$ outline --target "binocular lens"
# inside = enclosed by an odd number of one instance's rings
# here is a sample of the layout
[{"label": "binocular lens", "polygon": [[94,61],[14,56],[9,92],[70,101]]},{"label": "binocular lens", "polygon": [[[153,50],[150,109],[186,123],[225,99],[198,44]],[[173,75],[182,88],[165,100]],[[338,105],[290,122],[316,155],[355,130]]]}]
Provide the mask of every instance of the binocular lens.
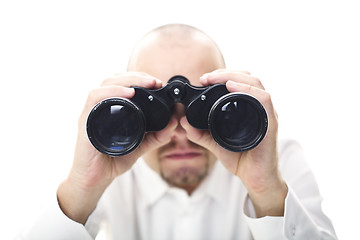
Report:
[{"label": "binocular lens", "polygon": [[145,133],[145,120],[141,110],[136,105],[125,99],[109,99],[101,102],[93,109],[88,118],[87,129],[89,138],[93,145],[101,152],[113,156],[120,156],[129,153],[139,145]]},{"label": "binocular lens", "polygon": [[218,142],[224,148],[236,152],[249,150],[257,146],[261,141],[265,135],[267,130],[267,115],[265,110],[259,101],[253,97],[245,94],[227,94],[218,100],[211,109],[209,116],[209,128],[214,140]]}]

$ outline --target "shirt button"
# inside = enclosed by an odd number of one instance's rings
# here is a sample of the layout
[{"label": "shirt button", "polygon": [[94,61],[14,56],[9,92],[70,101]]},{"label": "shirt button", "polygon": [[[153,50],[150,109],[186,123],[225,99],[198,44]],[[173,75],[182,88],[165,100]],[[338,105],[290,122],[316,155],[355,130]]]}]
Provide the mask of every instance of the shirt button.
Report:
[{"label": "shirt button", "polygon": [[296,228],[295,224],[291,224],[290,227],[290,232],[291,236],[295,236],[296,232]]}]

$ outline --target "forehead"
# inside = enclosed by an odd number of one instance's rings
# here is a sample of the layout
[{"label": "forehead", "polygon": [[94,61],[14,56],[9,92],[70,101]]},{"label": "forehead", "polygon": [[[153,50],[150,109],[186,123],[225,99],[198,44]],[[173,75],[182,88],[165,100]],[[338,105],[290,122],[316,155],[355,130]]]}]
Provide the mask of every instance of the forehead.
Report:
[{"label": "forehead", "polygon": [[200,85],[199,80],[200,76],[205,73],[210,72],[221,67],[221,59],[218,52],[213,43],[206,39],[202,38],[193,38],[189,39],[185,38],[181,39],[168,37],[153,37],[144,41],[139,48],[136,54],[136,59],[132,70],[141,72],[145,72],[162,80],[165,84],[168,79],[175,75],[182,75],[188,78],[193,85]]}]

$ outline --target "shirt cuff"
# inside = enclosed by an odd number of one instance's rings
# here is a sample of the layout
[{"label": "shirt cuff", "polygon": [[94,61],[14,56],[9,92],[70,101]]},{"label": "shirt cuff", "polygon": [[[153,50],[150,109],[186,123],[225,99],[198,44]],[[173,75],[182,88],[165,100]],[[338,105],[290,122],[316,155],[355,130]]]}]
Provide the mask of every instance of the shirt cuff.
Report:
[{"label": "shirt cuff", "polygon": [[34,223],[30,228],[25,231],[19,239],[39,240],[46,239],[81,239],[88,240],[93,239],[83,225],[69,218],[63,213],[58,204],[57,197],[51,204],[47,206]]},{"label": "shirt cuff", "polygon": [[288,193],[285,199],[284,213],[284,217],[268,216],[260,218],[256,218],[255,208],[254,207],[249,196],[247,195],[244,205],[244,217],[255,240],[268,239],[320,239],[324,236],[328,236],[324,239],[336,239],[336,238],[322,230],[314,221],[291,188],[288,185]]},{"label": "shirt cuff", "polygon": [[[247,195],[244,204],[244,217],[251,232],[254,239],[259,240],[265,239],[268,240],[279,240],[284,239],[283,229],[284,223],[284,217],[272,216],[267,216],[260,218],[256,218],[256,214],[255,209],[249,195]],[[289,196],[287,195],[286,199]]]}]

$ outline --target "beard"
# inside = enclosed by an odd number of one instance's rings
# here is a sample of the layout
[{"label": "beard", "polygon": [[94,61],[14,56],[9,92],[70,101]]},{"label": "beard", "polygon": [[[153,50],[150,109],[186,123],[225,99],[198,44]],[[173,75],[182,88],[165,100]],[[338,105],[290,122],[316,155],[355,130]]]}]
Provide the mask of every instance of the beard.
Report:
[{"label": "beard", "polygon": [[196,186],[200,184],[200,183],[205,177],[208,173],[208,164],[203,168],[205,169],[200,169],[200,170],[195,168],[186,166],[173,170],[174,171],[164,172],[162,168],[160,172],[162,178],[166,181],[169,185],[182,188],[187,187]]}]

